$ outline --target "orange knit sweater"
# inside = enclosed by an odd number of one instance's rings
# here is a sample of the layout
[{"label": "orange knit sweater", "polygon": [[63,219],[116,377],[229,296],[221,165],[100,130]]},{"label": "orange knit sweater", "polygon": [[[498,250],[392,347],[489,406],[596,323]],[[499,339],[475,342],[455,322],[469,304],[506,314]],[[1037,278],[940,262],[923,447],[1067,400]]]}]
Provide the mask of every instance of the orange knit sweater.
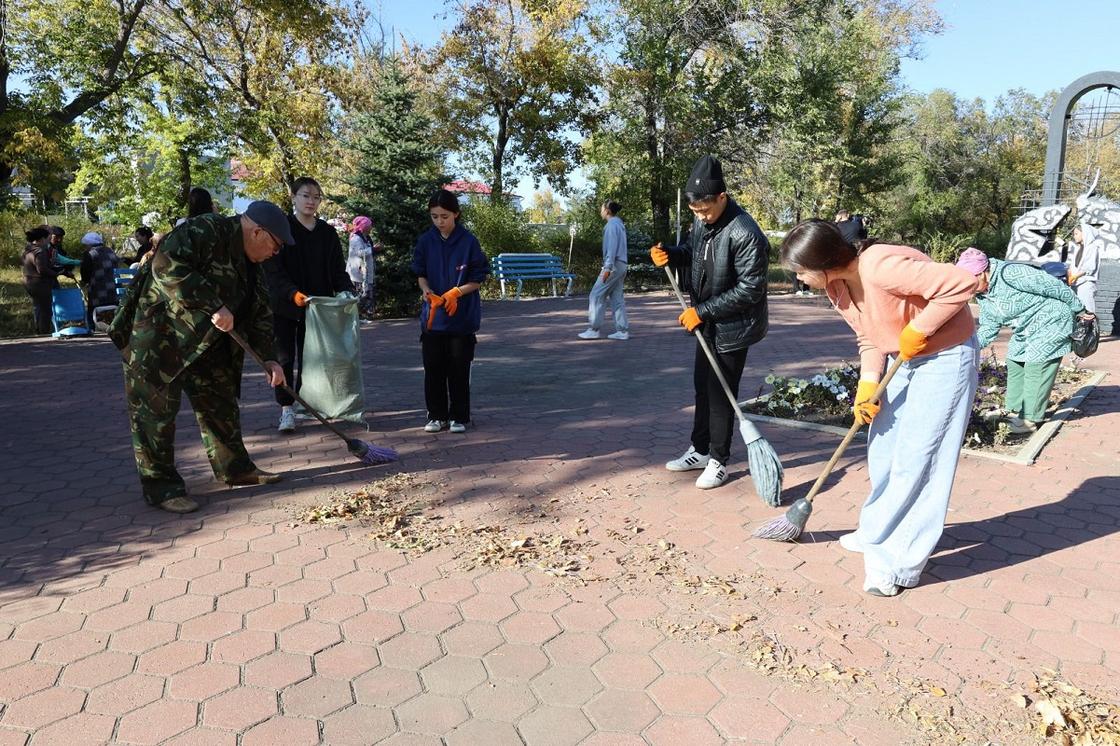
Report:
[{"label": "orange knit sweater", "polygon": [[971,273],[954,265],[937,263],[914,248],[876,243],[862,252],[858,259],[858,271],[863,287],[864,299],[858,308],[851,300],[846,283],[840,279],[828,283],[827,294],[844,319],[856,333],[861,361],[861,376],[877,378],[884,368],[886,355],[898,353],[898,336],[908,323],[930,338],[924,354],[931,354],[966,341],[975,332],[975,323],[967,304],[978,287],[978,278]]}]

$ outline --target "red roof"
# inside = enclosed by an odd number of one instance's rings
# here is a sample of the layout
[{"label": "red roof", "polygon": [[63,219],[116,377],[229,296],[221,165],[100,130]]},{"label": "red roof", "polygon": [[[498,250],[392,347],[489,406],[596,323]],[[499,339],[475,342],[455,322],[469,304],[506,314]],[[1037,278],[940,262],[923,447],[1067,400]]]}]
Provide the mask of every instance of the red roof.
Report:
[{"label": "red roof", "polygon": [[486,183],[461,180],[457,180],[445,185],[444,188],[454,193],[491,195],[491,189]]}]

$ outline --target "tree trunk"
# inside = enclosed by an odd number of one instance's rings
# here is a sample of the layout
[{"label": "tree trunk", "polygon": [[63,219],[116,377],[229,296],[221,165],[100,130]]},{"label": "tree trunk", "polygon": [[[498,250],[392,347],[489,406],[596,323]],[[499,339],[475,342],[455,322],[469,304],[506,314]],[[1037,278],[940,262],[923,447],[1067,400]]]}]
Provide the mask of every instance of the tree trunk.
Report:
[{"label": "tree trunk", "polygon": [[650,176],[649,193],[654,239],[658,241],[669,242],[673,234],[670,229],[670,206],[666,191],[666,179],[664,157],[659,147],[656,118],[657,114],[655,99],[651,91],[647,90],[644,102],[646,150],[650,165]]},{"label": "tree trunk", "polygon": [[496,205],[502,203],[504,199],[504,181],[503,177],[504,155],[509,140],[508,131],[508,112],[500,109],[497,117],[498,129],[494,142],[492,162],[492,177],[490,201]]},{"label": "tree trunk", "polygon": [[177,205],[181,208],[183,216],[187,214],[189,194],[192,187],[191,160],[189,151],[184,147],[180,147],[178,151],[179,191],[177,199]]}]

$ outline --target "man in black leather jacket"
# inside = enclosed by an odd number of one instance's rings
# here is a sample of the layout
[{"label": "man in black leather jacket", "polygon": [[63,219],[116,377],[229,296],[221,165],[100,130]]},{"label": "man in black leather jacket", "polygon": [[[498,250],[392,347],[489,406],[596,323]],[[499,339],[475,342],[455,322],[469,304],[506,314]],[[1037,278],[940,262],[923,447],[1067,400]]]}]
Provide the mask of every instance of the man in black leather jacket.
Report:
[{"label": "man in black leather jacket", "polygon": [[[709,154],[695,164],[684,193],[695,218],[689,244],[665,249],[659,244],[650,251],[654,264],[683,269],[692,306],[679,317],[680,323],[690,332],[702,333],[713,349],[731,389],[737,397],[749,346],[763,339],[768,329],[767,288],[769,242],[755,220],[727,195],[720,162]],[[705,470],[695,482],[698,488],[709,489],[722,485],[727,480],[727,465],[736,418],[733,408],[697,342],[694,367],[695,409],[691,446],[681,457],[665,464],[670,471]]]}]

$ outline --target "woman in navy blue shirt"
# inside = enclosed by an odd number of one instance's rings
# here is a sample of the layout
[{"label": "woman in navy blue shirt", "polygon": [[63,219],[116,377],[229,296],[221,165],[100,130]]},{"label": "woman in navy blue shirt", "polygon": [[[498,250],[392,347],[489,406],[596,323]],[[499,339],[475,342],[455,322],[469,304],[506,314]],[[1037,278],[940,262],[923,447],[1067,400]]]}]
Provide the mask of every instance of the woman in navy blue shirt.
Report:
[{"label": "woman in navy blue shirt", "polygon": [[478,290],[490,273],[489,263],[476,238],[458,222],[461,210],[457,196],[442,188],[429,199],[429,210],[433,226],[418,238],[411,267],[424,297],[420,314],[422,354],[425,371],[425,395],[428,421],[423,430],[434,433],[446,429],[456,433],[464,433],[470,421],[470,372],[476,344],[476,335],[481,323],[481,301]]}]

